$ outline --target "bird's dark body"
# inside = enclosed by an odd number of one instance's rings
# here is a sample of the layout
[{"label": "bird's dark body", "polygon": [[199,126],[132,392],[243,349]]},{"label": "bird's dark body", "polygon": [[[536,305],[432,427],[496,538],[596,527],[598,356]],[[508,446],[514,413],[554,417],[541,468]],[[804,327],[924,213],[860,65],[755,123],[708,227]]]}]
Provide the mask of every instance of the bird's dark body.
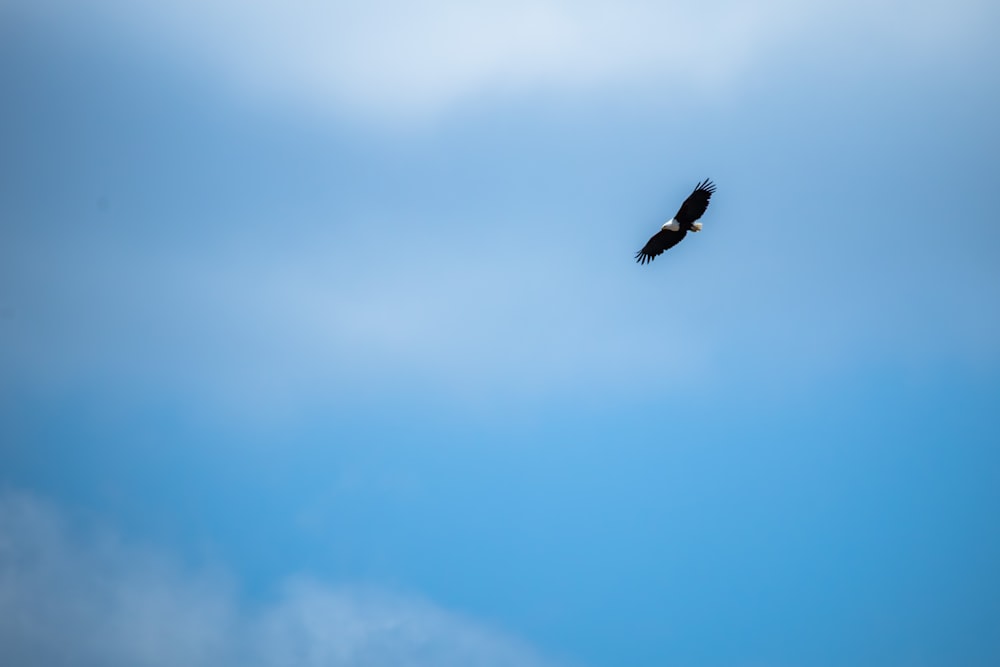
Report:
[{"label": "bird's dark body", "polygon": [[706,211],[712,194],[715,190],[715,185],[707,179],[697,185],[695,189],[684,202],[673,219],[677,224],[678,230],[663,229],[651,237],[645,246],[636,255],[636,261],[641,264],[649,262],[684,239],[688,231],[698,229],[693,225]]}]

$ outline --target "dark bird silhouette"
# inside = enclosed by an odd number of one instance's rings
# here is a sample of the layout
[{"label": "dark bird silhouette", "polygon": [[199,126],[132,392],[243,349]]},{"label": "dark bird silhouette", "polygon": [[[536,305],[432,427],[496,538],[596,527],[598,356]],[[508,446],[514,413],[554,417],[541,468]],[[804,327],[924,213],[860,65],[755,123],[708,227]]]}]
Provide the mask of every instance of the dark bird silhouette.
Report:
[{"label": "dark bird silhouette", "polygon": [[688,231],[699,232],[702,228],[702,223],[696,222],[705,212],[716,187],[710,180],[706,179],[698,185],[683,203],[678,211],[671,220],[663,224],[660,231],[651,237],[644,247],[636,255],[636,261],[641,264],[649,262],[681,241],[686,235]]}]

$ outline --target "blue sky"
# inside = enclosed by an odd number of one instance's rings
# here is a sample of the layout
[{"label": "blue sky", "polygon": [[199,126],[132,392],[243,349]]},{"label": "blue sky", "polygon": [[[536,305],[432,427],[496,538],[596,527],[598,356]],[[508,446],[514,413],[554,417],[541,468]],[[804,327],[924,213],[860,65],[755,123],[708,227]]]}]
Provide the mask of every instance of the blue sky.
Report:
[{"label": "blue sky", "polygon": [[[743,3],[393,2],[31,2],[0,4],[0,643],[0,662],[13,665],[656,666],[994,665],[1000,657],[1000,421],[1000,233],[996,228],[1000,87],[996,8],[986,2]],[[703,177],[719,184],[701,232],[642,268],[631,257]]]}]

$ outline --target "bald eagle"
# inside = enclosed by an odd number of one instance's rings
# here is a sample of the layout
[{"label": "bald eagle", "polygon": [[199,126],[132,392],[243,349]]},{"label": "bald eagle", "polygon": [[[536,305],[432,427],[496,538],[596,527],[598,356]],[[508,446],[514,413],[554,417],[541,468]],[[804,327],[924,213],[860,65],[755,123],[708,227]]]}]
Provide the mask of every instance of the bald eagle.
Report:
[{"label": "bald eagle", "polygon": [[686,235],[687,231],[699,232],[702,228],[702,223],[696,222],[706,211],[711,196],[717,187],[707,179],[697,185],[694,191],[689,195],[673,218],[662,225],[661,230],[651,237],[644,247],[636,255],[636,261],[641,264],[649,262],[681,241]]}]

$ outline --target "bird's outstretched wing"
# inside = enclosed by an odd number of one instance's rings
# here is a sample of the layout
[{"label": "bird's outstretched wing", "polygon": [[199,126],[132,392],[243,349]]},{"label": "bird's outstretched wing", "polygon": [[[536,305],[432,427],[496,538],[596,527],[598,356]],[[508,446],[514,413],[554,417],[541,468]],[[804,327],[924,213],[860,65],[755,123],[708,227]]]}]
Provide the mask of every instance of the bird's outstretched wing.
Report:
[{"label": "bird's outstretched wing", "polygon": [[643,264],[651,261],[658,256],[681,241],[686,234],[686,231],[678,231],[662,230],[652,236],[647,243],[635,256],[638,263]]},{"label": "bird's outstretched wing", "polygon": [[708,178],[706,180],[698,184],[696,188],[683,203],[674,218],[683,228],[687,225],[696,221],[703,215],[707,208],[710,198],[716,187]]}]

